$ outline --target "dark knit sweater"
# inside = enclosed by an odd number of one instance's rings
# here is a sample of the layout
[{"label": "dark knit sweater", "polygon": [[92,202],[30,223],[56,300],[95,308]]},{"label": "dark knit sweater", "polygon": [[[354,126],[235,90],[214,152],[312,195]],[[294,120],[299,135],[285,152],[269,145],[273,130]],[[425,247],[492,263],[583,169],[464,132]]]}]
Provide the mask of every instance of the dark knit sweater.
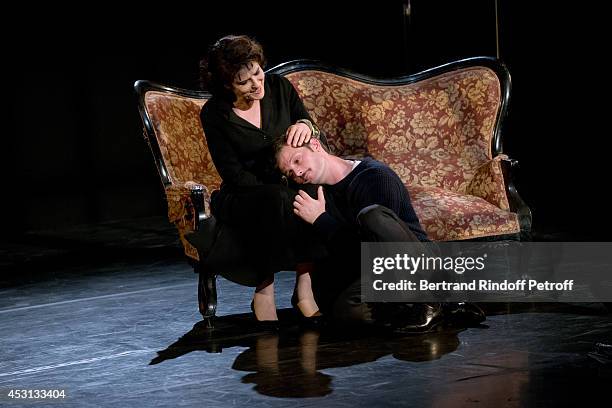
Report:
[{"label": "dark knit sweater", "polygon": [[343,228],[357,229],[357,215],[363,208],[375,204],[383,205],[396,213],[399,218],[403,220],[420,241],[429,241],[412,206],[408,192],[398,175],[386,165],[371,158],[366,158],[343,179],[334,185],[324,186],[326,205],[326,212],[320,215],[314,222],[314,227],[328,239]]}]

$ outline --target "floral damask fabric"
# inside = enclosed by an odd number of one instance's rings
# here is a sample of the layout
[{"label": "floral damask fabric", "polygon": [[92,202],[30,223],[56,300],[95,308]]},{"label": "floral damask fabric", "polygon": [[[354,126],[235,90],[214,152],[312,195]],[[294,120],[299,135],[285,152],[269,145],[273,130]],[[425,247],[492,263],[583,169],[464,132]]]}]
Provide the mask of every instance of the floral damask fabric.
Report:
[{"label": "floral damask fabric", "polygon": [[513,213],[499,208],[476,196],[459,194],[443,188],[433,187],[410,186],[409,191],[415,210],[423,227],[431,239],[437,241],[470,239],[496,235],[515,234],[520,231],[517,215]]},{"label": "floral damask fabric", "polygon": [[468,194],[480,197],[484,199],[488,202],[504,210],[509,210],[509,205],[505,190],[498,189],[498,186],[504,185],[504,181],[500,161],[509,158],[505,155],[500,155],[487,162],[477,169],[467,189]]},{"label": "floral damask fabric", "polygon": [[[411,84],[378,86],[320,71],[301,71],[286,75],[303,99],[314,120],[326,134],[333,152],[341,156],[371,156],[386,163],[397,172],[408,188],[429,187],[439,192],[426,201],[415,200],[415,209],[425,218],[421,221],[433,239],[452,240],[518,232],[518,222],[515,215],[507,212],[509,207],[499,160],[492,157],[491,143],[500,103],[500,86],[497,74],[485,67],[472,67],[458,70]],[[441,199],[437,213],[433,211],[435,199]],[[489,202],[494,208],[485,207]]]},{"label": "floral damask fabric", "polygon": [[158,92],[148,92],[145,101],[149,115],[153,122],[162,155],[172,183],[180,184],[188,181],[192,181],[207,186],[211,191],[220,187],[221,179],[213,163],[206,141],[200,119],[200,111],[206,100],[190,98]]},{"label": "floral damask fabric", "polygon": [[191,188],[197,184],[204,186],[205,210],[209,215],[209,192],[220,187],[221,179],[213,163],[206,141],[200,119],[200,111],[206,100],[184,97],[158,92],[147,92],[145,103],[155,131],[163,159],[172,185],[165,186],[168,205],[168,219],[176,225],[187,256],[198,260],[197,250],[184,239],[184,234],[194,229],[194,218],[191,210],[192,206],[190,194]]}]

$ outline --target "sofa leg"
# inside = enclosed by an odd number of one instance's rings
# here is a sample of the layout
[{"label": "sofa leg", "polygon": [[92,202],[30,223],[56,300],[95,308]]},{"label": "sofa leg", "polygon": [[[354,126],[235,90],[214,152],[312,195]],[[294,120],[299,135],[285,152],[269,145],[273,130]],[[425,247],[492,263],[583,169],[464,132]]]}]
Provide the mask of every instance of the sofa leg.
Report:
[{"label": "sofa leg", "polygon": [[198,264],[194,267],[198,275],[198,301],[199,309],[207,328],[213,328],[217,305],[216,275],[207,271],[207,269]]}]

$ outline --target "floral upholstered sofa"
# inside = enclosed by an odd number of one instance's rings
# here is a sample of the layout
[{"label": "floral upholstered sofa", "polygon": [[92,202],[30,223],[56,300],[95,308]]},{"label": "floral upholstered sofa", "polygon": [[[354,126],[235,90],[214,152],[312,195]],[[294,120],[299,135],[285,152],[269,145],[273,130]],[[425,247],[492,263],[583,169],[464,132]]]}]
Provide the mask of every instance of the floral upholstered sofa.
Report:
[{"label": "floral upholstered sofa", "polygon": [[[391,79],[376,79],[309,61],[295,61],[280,65],[268,71],[286,76],[293,84],[317,124],[324,131],[333,154],[355,157],[371,156],[388,164],[399,174],[410,194],[417,214],[430,237],[436,241],[516,238],[530,230],[531,212],[520,198],[508,175],[514,162],[502,153],[501,125],[506,112],[510,91],[510,76],[505,66],[495,59],[479,57],[454,62],[413,75]],[[210,220],[209,199],[211,192],[219,187],[221,181],[210,156],[199,117],[200,110],[210,97],[208,93],[174,88],[138,80],[135,85],[146,138],[151,148],[166,194],[169,218],[177,227],[187,255],[200,275],[200,310],[206,319],[214,317],[216,300],[214,276],[204,272],[196,250],[184,236]]]},{"label": "floral upholstered sofa", "polygon": [[504,172],[504,162],[512,163],[501,149],[501,123],[506,111],[510,89],[510,78],[505,66],[491,58],[473,58],[449,64],[414,75],[390,80],[379,80],[340,70],[322,67],[317,63],[297,62],[280,65],[274,71],[283,74],[292,82],[315,121],[325,132],[334,153],[341,156],[371,156],[390,165],[402,179],[412,198],[416,213],[431,239],[442,241],[513,235],[529,230],[531,215]]}]

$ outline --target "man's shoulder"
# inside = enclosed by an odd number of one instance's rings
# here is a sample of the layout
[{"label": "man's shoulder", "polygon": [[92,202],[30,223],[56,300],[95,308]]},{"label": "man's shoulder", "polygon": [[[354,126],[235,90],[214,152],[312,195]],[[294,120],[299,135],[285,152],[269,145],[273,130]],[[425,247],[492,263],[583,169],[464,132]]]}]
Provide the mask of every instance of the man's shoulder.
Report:
[{"label": "man's shoulder", "polygon": [[352,191],[375,190],[377,191],[381,189],[386,190],[394,186],[403,190],[404,185],[399,176],[387,165],[374,159],[368,158],[361,161],[363,162],[354,170],[356,172],[348,186],[348,190]]},{"label": "man's shoulder", "polygon": [[356,168],[357,172],[356,177],[379,177],[388,176],[397,177],[397,174],[387,165],[377,160],[368,157],[363,159],[359,166]]},{"label": "man's shoulder", "polygon": [[373,202],[387,206],[392,206],[398,199],[400,202],[406,198],[407,190],[401,179],[387,164],[371,159],[362,162],[356,169],[358,172],[350,182],[347,188],[347,194],[350,200],[355,200],[359,205],[363,204],[364,200],[373,200]]}]

